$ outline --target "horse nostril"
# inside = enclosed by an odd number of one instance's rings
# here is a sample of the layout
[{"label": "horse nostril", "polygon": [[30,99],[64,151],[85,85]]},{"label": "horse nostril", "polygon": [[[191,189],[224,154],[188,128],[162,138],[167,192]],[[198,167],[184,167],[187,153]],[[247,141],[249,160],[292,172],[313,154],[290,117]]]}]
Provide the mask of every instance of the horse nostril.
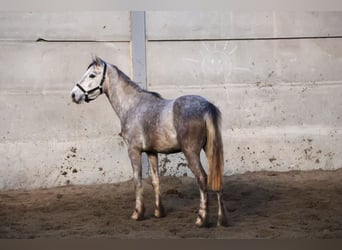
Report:
[{"label": "horse nostril", "polygon": [[75,93],[72,93],[71,96],[74,100],[75,97]]}]

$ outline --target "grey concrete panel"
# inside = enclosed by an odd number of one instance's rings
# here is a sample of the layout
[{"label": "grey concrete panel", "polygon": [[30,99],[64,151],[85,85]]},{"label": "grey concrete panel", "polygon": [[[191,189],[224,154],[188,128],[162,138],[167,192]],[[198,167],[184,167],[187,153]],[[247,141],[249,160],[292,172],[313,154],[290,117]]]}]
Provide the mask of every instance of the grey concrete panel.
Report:
[{"label": "grey concrete panel", "polygon": [[[222,129],[225,153],[225,174],[243,173],[247,171],[272,170],[276,171],[322,169],[330,170],[341,167],[342,157],[342,76],[341,69],[342,63],[341,12],[214,12],[147,12],[147,65],[148,89],[160,93],[168,99],[187,94],[202,95],[219,106],[223,115]],[[1,12],[0,20],[0,136],[0,189],[35,188],[71,184],[109,183],[127,180],[133,176],[127,153],[127,147],[118,134],[120,130],[119,121],[104,95],[91,104],[77,105],[71,102],[69,95],[71,89],[83,74],[94,53],[133,76],[132,61],[130,19],[129,12],[84,12],[18,13]],[[170,156],[160,155],[161,174],[191,175],[183,155],[177,154]],[[32,42],[40,38],[60,42]],[[205,156],[202,152],[201,157],[206,168]]]},{"label": "grey concrete panel", "polygon": [[92,59],[92,55],[97,55],[109,62],[116,65],[129,75],[131,75],[130,58],[130,46],[128,42],[107,43],[92,43],[84,42],[80,43],[72,42],[55,43],[47,42],[39,43],[1,42],[0,44],[2,51],[0,54],[0,68],[8,68],[11,64],[11,70],[2,71],[0,81],[1,92],[10,90],[30,92],[31,91],[50,91],[54,90],[63,91],[68,91],[83,75]]},{"label": "grey concrete panel", "polygon": [[299,11],[297,12],[279,12],[274,14],[274,37],[323,37],[342,36],[342,29],[341,25],[339,25],[342,21],[342,11],[317,11],[305,12]]},{"label": "grey concrete panel", "polygon": [[281,128],[273,130],[269,129],[261,129],[234,131],[230,133],[225,132],[224,140],[225,162],[225,174],[229,175],[237,173],[243,173],[247,171],[262,171],[266,170],[275,171],[281,171],[300,170],[304,171],[316,169],[332,170],[340,168],[342,148],[342,137],[341,130],[332,134],[321,133],[322,130],[318,129],[301,128],[291,129]]},{"label": "grey concrete panel", "polygon": [[129,11],[79,11],[77,12],[0,12],[0,40],[23,40],[36,41],[37,39],[54,40],[62,40],[60,41],[71,40],[112,41],[130,41],[130,28]]},{"label": "grey concrete panel", "polygon": [[1,96],[0,119],[2,122],[0,129],[2,137],[1,140],[10,141],[33,141],[48,140],[52,138],[62,141],[75,140],[81,137],[91,138],[103,135],[117,135],[120,131],[120,123],[108,100],[104,95],[99,97],[95,102],[79,105],[72,103],[69,92],[65,92],[57,93],[56,92],[49,94],[22,94],[8,95]]},{"label": "grey concrete panel", "polygon": [[71,90],[84,73],[91,60],[91,54],[97,54],[109,62],[117,65],[130,75],[130,63],[129,42],[111,43],[35,43],[1,42],[2,52],[0,56],[0,69],[11,68],[11,70],[3,70],[0,82],[0,152],[2,156],[0,162],[0,189],[8,189],[49,187],[58,185],[75,184],[106,183],[122,181],[130,178],[132,172],[127,154],[127,147],[118,135],[120,131],[120,124],[106,97],[102,96],[90,104],[78,105],[71,102],[70,94]]},{"label": "grey concrete panel", "polygon": [[342,28],[340,24],[342,21],[342,12],[283,12],[240,12],[218,11],[181,11],[177,12],[171,11],[147,11],[147,36],[148,40],[183,40],[206,39],[244,39],[267,38],[309,37],[317,37],[342,36]]},{"label": "grey concrete panel", "polygon": [[[151,89],[157,91],[167,98],[175,98],[181,95],[193,94],[202,95],[217,105],[222,113],[222,130],[224,142],[225,174],[234,174],[249,171],[272,170],[277,171],[321,169],[332,170],[340,167],[342,148],[342,102],[340,97],[342,93],[342,85],[335,85],[329,86],[323,85],[307,86],[264,87],[260,88],[248,86],[243,87],[209,88],[175,88],[155,88]],[[190,175],[188,170],[183,167],[187,164],[182,153],[172,156],[161,156],[160,165],[165,173],[181,176],[185,174]],[[203,161],[205,165],[205,157],[201,157]]]},{"label": "grey concrete panel", "polygon": [[[331,134],[322,133],[321,129],[311,129],[307,128],[290,128],[266,129],[260,128],[236,130],[232,131],[223,131],[224,153],[224,175],[240,174],[249,171],[253,172],[258,171],[284,171],[299,170],[306,171],[316,169],[332,170],[340,168],[342,148],[342,131],[340,130]],[[189,170],[183,154],[175,154],[173,155],[159,155],[160,172],[164,175],[184,176],[193,176]],[[206,155],[202,152],[201,161],[205,169],[207,168]]]},{"label": "grey concrete panel", "polygon": [[132,172],[127,153],[127,148],[122,139],[118,134],[121,130],[120,123],[107,98],[103,95],[93,102],[88,104],[77,105],[71,102],[68,91],[63,92],[54,92],[47,94],[24,94],[14,93],[10,95],[0,95],[0,119],[1,123],[0,130],[0,151],[2,156],[0,160],[0,189],[33,188],[72,184],[111,183],[130,179]]},{"label": "grey concrete panel", "polygon": [[0,151],[2,156],[0,160],[0,189],[22,189],[45,188],[64,185],[83,185],[105,183],[114,183],[129,180],[132,176],[132,171],[128,159],[127,150],[122,143],[122,140],[112,135],[104,135],[100,137],[94,138],[82,137],[75,141],[71,140],[61,141],[51,138],[50,140],[38,141],[0,141]]},{"label": "grey concrete panel", "polygon": [[[209,11],[182,11],[178,12],[168,11],[147,11],[147,40],[165,40],[204,39],[240,38],[253,37],[268,37],[273,35],[273,16],[271,12],[253,13],[245,13],[235,14],[231,12]],[[245,19],[247,18],[252,19],[256,22],[240,22],[241,19]]]},{"label": "grey concrete panel", "polygon": [[261,86],[275,85],[279,83],[328,82],[340,81],[342,77],[342,38],[334,39],[255,40],[251,41],[187,41],[165,42],[149,42],[147,51],[148,71],[148,86],[167,85],[178,85],[191,86],[208,85],[212,86],[226,84],[255,84]]},{"label": "grey concrete panel", "polygon": [[222,110],[223,119],[222,130],[227,131],[238,129],[251,129],[257,127],[264,128],[301,127],[312,126],[317,128],[328,129],[342,129],[342,83],[334,85],[305,85],[289,86],[267,87],[262,88],[249,86],[239,87],[235,87],[231,85],[219,88],[202,87],[194,88],[186,88],[178,87],[168,88],[162,87],[149,89],[160,93],[166,98],[172,99],[182,95],[187,95],[191,94],[200,95],[217,105]]}]

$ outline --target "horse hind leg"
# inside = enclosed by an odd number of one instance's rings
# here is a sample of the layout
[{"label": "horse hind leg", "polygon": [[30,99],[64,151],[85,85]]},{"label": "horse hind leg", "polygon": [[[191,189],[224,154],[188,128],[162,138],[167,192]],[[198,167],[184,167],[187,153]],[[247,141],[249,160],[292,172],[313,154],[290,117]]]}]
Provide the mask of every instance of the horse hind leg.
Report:
[{"label": "horse hind leg", "polygon": [[152,180],[152,184],[155,194],[155,203],[154,216],[158,218],[164,217],[165,215],[165,210],[161,200],[160,190],[159,181],[158,162],[158,156],[157,154],[149,153],[148,156],[149,163]]},{"label": "horse hind leg", "polygon": [[227,214],[226,209],[222,201],[222,190],[219,192],[217,192],[218,206],[218,216],[217,225],[219,226],[223,226],[225,227],[229,225],[227,218]]},{"label": "horse hind leg", "polygon": [[201,164],[200,159],[200,155],[192,152],[184,152],[185,155],[187,159],[189,167],[195,176],[196,177],[200,192],[200,206],[196,220],[196,225],[200,227],[204,227],[208,226],[208,203],[207,182],[207,176]]}]

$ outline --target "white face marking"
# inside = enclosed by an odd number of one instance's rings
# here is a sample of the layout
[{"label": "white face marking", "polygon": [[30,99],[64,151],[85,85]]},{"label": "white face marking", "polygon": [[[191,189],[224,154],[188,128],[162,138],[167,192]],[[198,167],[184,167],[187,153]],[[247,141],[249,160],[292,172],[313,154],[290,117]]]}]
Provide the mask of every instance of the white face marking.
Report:
[{"label": "white face marking", "polygon": [[[78,82],[77,84],[81,86],[85,92],[93,89],[100,85],[102,79],[103,71],[103,67],[94,64],[94,65],[89,68]],[[81,89],[80,87],[76,86],[72,89],[72,90],[70,94],[72,98],[72,100],[76,103],[80,103],[86,100],[85,94]],[[95,99],[101,94],[100,90],[98,90],[88,94],[88,98],[91,99]]]}]

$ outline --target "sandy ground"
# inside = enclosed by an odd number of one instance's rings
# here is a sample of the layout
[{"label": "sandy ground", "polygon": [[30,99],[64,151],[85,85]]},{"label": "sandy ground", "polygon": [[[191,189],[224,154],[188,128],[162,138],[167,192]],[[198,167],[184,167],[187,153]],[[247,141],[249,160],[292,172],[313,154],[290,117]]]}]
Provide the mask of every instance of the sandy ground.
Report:
[{"label": "sandy ground", "polygon": [[237,238],[241,239],[252,238],[342,238],[342,169],[334,171],[313,171],[307,172],[295,171],[284,173],[268,172],[248,173],[224,178],[224,202],[229,212],[230,226],[226,228],[216,226],[216,197],[215,193],[210,193],[210,228],[197,228],[194,224],[199,203],[199,193],[194,179],[187,177],[161,177],[163,202],[166,208],[167,217],[159,219],[153,217],[153,192],[148,178],[144,180],[145,192],[146,218],[138,222],[131,220],[130,216],[134,206],[134,198],[133,185],[131,181],[125,183],[87,186],[70,186],[30,191],[0,191],[0,238],[120,238],[124,239],[141,238]]}]

